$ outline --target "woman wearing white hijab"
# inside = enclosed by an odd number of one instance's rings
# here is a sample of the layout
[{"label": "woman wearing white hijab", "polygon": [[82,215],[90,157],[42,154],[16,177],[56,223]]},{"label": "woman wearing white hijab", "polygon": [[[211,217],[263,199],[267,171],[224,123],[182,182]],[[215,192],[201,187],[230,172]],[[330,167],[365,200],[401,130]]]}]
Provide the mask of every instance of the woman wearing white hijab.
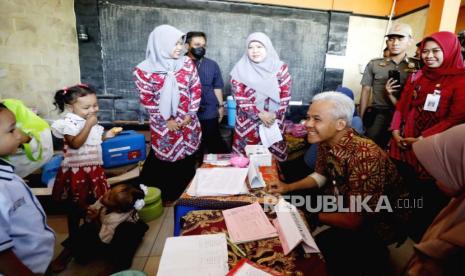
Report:
[{"label": "woman wearing white hijab", "polygon": [[[236,64],[231,73],[232,92],[237,104],[235,131],[233,141],[233,151],[236,153],[245,154],[245,145],[252,145],[261,143],[259,133],[259,125],[262,124],[266,127],[270,127],[276,122],[283,134],[283,121],[291,96],[291,79],[288,69],[288,65],[281,61],[272,44],[268,36],[261,32],[257,32],[249,35],[246,41],[247,51]],[[269,149],[278,160],[283,161],[287,159],[287,149],[286,142],[283,140],[272,145]]]},{"label": "woman wearing white hijab", "polygon": [[201,129],[197,114],[201,96],[201,86],[196,68],[192,60],[184,55],[184,33],[169,25],[160,25],[153,30],[149,37],[146,52],[146,59],[137,65],[134,72],[136,86],[140,93],[140,101],[147,111],[149,115],[151,134],[151,149],[141,173],[141,177],[144,184],[159,187],[162,191],[163,200],[170,201],[177,199],[192,178],[195,172],[195,161],[194,154],[199,147],[201,136]]}]

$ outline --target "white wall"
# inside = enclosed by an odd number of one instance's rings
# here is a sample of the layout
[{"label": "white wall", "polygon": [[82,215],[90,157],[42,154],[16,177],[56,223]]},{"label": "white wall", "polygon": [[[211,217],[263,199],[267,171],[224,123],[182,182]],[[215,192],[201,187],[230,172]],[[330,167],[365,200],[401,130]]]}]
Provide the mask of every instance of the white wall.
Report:
[{"label": "white wall", "polygon": [[[371,18],[358,16],[351,16],[349,22],[348,37],[346,55],[345,69],[343,79],[343,85],[353,90],[357,104],[359,100],[361,87],[360,83],[363,71],[366,65],[371,59],[382,56],[382,51],[386,46],[384,36],[387,28],[388,20]],[[426,8],[395,20],[394,22],[400,22],[410,24],[412,28],[414,41],[408,51],[408,56],[413,56],[415,52],[416,48],[415,44],[420,41],[423,35],[426,23],[426,19],[428,8]]]},{"label": "white wall", "polygon": [[363,71],[366,65],[371,59],[382,56],[382,51],[385,46],[385,40],[384,36],[388,20],[356,16],[350,16],[349,22],[347,48],[346,49],[346,61],[343,79],[343,85],[353,90],[355,97],[355,101],[358,102],[361,88],[360,83]]}]

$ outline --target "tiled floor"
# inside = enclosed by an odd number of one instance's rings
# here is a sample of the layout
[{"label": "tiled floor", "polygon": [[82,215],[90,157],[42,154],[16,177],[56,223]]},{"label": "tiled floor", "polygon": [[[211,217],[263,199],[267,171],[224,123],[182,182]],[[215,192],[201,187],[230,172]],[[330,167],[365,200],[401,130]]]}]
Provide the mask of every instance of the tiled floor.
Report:
[{"label": "tiled floor", "polygon": [[[150,228],[145,235],[144,239],[133,260],[132,269],[144,271],[148,276],[156,275],[161,255],[166,238],[172,236],[174,227],[174,218],[173,207],[166,207],[162,216],[156,220],[148,223]],[[85,266],[72,262],[67,267],[67,269],[59,274],[61,276],[68,276],[83,275],[90,276],[97,275],[101,271],[103,266],[102,262],[95,261]],[[48,224],[55,230],[57,239],[55,249],[55,256],[58,255],[62,248],[60,244],[67,236],[66,216],[61,215],[59,216],[48,216]]]}]

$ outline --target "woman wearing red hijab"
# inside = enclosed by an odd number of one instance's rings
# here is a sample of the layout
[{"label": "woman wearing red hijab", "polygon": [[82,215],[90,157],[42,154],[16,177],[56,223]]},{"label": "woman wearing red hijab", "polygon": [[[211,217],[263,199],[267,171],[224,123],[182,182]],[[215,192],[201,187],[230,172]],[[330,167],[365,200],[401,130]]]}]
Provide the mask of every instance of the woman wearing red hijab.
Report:
[{"label": "woman wearing red hijab", "polygon": [[436,188],[432,178],[419,163],[411,147],[413,143],[426,137],[439,133],[465,121],[465,72],[460,43],[454,34],[450,32],[438,32],[423,39],[420,46],[421,56],[424,63],[422,69],[408,79],[396,108],[391,126],[393,137],[390,142],[389,150],[390,156],[401,164],[399,169],[413,189],[415,197],[423,197],[424,203],[424,210],[414,210],[422,213],[418,221],[413,222],[420,231],[414,234],[414,239],[418,239],[440,209],[447,202],[445,198],[440,199],[441,194]]}]

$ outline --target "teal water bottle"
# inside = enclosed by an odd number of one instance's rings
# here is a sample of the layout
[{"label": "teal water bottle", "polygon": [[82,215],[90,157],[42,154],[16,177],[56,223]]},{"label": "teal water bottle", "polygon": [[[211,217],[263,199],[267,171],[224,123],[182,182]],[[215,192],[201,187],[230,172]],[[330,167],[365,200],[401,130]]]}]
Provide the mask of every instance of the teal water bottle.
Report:
[{"label": "teal water bottle", "polygon": [[227,97],[227,112],[228,126],[232,128],[236,127],[235,126],[236,112],[236,103],[233,97],[231,95]]}]

